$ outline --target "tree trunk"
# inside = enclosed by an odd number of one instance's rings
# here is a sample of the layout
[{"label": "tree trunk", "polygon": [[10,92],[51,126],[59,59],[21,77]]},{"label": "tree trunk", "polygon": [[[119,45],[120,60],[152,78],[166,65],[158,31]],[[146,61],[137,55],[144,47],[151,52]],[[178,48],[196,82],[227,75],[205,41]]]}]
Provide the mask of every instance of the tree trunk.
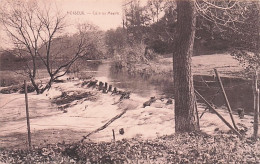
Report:
[{"label": "tree trunk", "polygon": [[40,90],[38,86],[35,81],[35,78],[31,76],[30,75],[30,80],[37,94],[41,94],[40,91]]},{"label": "tree trunk", "polygon": [[195,34],[196,16],[195,10],[194,1],[184,0],[177,0],[177,39],[175,43],[175,51],[173,54],[174,85],[175,109],[175,132],[187,132],[199,130],[198,121],[196,115],[194,93],[193,79],[191,69],[191,59],[193,52],[193,47]]}]

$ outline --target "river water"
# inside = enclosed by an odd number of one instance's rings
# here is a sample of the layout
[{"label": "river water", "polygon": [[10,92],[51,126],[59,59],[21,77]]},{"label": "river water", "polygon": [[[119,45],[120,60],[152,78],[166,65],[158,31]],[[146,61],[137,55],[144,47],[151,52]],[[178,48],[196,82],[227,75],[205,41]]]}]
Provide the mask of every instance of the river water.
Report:
[{"label": "river water", "polygon": [[[164,94],[163,89],[168,84],[162,84],[162,82],[151,82],[148,78],[144,78],[140,76],[136,75],[135,76],[131,75],[124,71],[120,71],[112,69],[111,66],[111,62],[107,61],[105,61],[100,64],[96,65],[89,64],[91,65],[84,71],[86,74],[93,75],[97,80],[101,81],[106,82],[114,87],[125,90],[130,91],[143,97],[150,97],[155,96],[162,95]],[[169,81],[168,85],[173,85]]]},{"label": "river water", "polygon": [[[92,75],[100,81],[107,82],[110,86],[110,84],[117,88],[130,91],[139,95],[140,96],[148,98],[154,96],[158,97],[163,96],[174,98],[174,94],[173,83],[172,77],[160,76],[157,79],[149,77],[143,77],[140,75],[131,75],[127,72],[123,71],[118,71],[111,69],[111,62],[105,61],[97,65],[90,62],[90,63],[82,73],[88,75]],[[249,81],[237,78],[221,77],[228,99],[232,109],[236,110],[239,108],[243,108],[246,113],[253,113],[253,97],[251,85]],[[209,102],[213,104],[217,107],[225,106],[225,101],[222,93],[219,89],[219,85],[215,77],[202,75],[195,75],[194,78],[194,83],[195,89],[205,97]]]}]

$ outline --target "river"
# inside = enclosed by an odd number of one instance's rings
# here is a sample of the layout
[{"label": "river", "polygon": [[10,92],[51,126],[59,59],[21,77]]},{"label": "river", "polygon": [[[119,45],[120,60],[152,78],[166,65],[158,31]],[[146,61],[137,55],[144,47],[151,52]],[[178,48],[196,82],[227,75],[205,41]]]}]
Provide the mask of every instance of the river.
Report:
[{"label": "river", "polygon": [[[101,81],[106,82],[110,85],[114,85],[112,86],[117,88],[129,91],[143,97],[149,97],[156,96],[164,94],[163,89],[166,84],[164,85],[160,83],[154,83],[152,84],[150,80],[136,75],[137,76],[129,75],[127,72],[123,71],[118,71],[111,69],[111,62],[107,61],[105,61],[100,64],[96,65],[90,64],[90,66],[84,71],[86,74],[93,75],[97,80]],[[171,85],[171,83],[168,84]]]},{"label": "river", "polygon": [[[172,77],[159,76],[156,80],[154,78],[144,77],[140,75],[129,75],[128,72],[122,71],[116,71],[111,68],[111,62],[105,61],[99,64],[89,64],[86,69],[81,73],[85,74],[92,75],[97,79],[101,81],[109,83],[115,87],[130,91],[139,95],[143,97],[150,97],[154,96],[158,97],[163,96],[174,98],[174,94],[173,83]],[[249,81],[239,78],[235,78],[221,77],[228,98],[232,109],[236,110],[239,108],[243,108],[248,114],[253,112],[253,97],[251,85]],[[202,75],[194,75],[194,83],[195,89],[201,93],[209,102],[213,104],[217,107],[225,106],[225,101],[223,97],[222,93],[219,89],[219,85],[215,77]]]}]

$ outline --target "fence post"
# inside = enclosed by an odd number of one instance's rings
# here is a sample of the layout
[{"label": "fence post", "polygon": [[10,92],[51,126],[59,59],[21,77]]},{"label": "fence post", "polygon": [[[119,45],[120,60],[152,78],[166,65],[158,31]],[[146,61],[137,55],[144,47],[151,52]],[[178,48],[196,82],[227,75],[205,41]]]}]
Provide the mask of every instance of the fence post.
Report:
[{"label": "fence post", "polygon": [[257,139],[258,135],[258,131],[259,115],[259,96],[258,81],[258,73],[259,72],[255,71],[255,75],[253,80],[253,84],[254,100],[254,131],[253,136],[255,140]]},{"label": "fence post", "polygon": [[232,121],[233,125],[236,130],[238,130],[237,126],[236,125],[233,117],[231,108],[227,97],[225,91],[221,80],[218,74],[217,69],[214,69],[215,73],[219,83],[220,87],[222,90],[223,95],[228,109],[230,117]]},{"label": "fence post", "polygon": [[115,143],[115,134],[114,129],[112,129],[113,136],[113,140]]},{"label": "fence post", "polygon": [[208,103],[206,99],[201,95],[200,95],[198,91],[194,90],[196,95],[203,101],[205,102],[203,103],[207,103],[206,104],[211,110],[215,112],[215,113],[228,127],[241,138],[242,138],[242,135],[234,128],[217,112],[210,104],[211,103]]},{"label": "fence post", "polygon": [[108,92],[111,92],[112,90],[112,85],[109,85]]},{"label": "fence post", "polygon": [[196,112],[197,124],[200,130],[200,126],[199,119],[200,119],[199,116],[198,110],[197,99],[196,94],[194,94],[195,98],[195,108]]},{"label": "fence post", "polygon": [[254,138],[257,139],[258,135],[258,130],[259,116],[259,89],[257,89],[256,94],[256,105],[254,113]]},{"label": "fence post", "polygon": [[26,79],[25,81],[24,79],[24,84],[25,88],[24,86],[25,94],[25,99],[26,111],[27,125],[28,135],[28,139],[29,149],[31,149],[31,140],[30,125],[29,115],[28,102],[27,87]]}]

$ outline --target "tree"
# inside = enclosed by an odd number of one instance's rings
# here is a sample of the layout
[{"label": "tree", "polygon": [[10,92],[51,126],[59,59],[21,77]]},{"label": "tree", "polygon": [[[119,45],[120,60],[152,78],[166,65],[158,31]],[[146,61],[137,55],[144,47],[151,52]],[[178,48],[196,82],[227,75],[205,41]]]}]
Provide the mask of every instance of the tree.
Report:
[{"label": "tree", "polygon": [[[154,22],[152,23],[157,22],[159,21],[159,15],[163,10],[163,0],[148,0],[147,3],[148,12],[151,13],[148,15],[150,15],[153,21]],[[155,20],[156,18],[156,21]]]},{"label": "tree", "polygon": [[258,125],[259,103],[258,97],[259,91],[257,85],[257,78],[260,61],[259,50],[260,27],[259,16],[260,16],[259,3],[258,1],[219,1],[209,0],[207,1],[196,1],[195,5],[198,13],[205,19],[213,23],[213,26],[217,27],[219,33],[223,39],[227,40],[232,44],[233,50],[231,54],[237,58],[243,65],[254,70],[255,73],[253,91],[254,89],[254,103],[255,112],[254,133],[254,137],[257,138]]},{"label": "tree", "polygon": [[192,131],[199,130],[195,109],[195,98],[194,93],[193,78],[191,70],[191,59],[193,51],[194,38],[195,34],[196,19],[195,2],[187,0],[177,0],[177,41],[175,44],[175,51],[173,54],[173,63],[174,81],[175,115],[175,131],[177,132]]},{"label": "tree", "polygon": [[[172,53],[172,44],[175,39],[174,36],[175,36],[176,28],[176,19],[177,15],[175,10],[176,10],[176,4],[170,1],[165,1],[155,0],[153,1],[148,1],[147,7],[146,5],[146,10],[148,10],[147,15],[153,20],[149,26],[147,28],[147,34],[145,39],[145,43],[149,48],[154,50],[157,53],[163,54],[166,53]],[[160,15],[160,19],[156,12],[160,4],[160,6],[161,6],[158,14]],[[158,16],[157,20],[155,22],[154,20],[155,15],[157,15],[156,18]],[[158,7],[153,7],[153,3],[155,3],[158,5],[154,5]],[[155,10],[153,16],[153,10]]]},{"label": "tree", "polygon": [[146,33],[146,26],[149,25],[150,18],[145,14],[145,7],[143,7],[140,5],[140,1],[136,0],[132,0],[132,1],[125,4],[124,7],[124,15],[125,18],[124,23],[127,31],[128,37],[128,42],[133,43],[135,42],[139,44],[140,43],[142,42]]},{"label": "tree", "polygon": [[253,83],[252,87],[253,91],[254,101],[254,132],[253,136],[257,141],[258,135],[259,113],[259,98],[258,77],[260,65],[260,54],[259,56],[260,50],[260,8],[258,0],[257,2],[253,2],[249,7],[252,9],[248,12],[248,17],[246,17],[246,19],[240,27],[240,31],[239,35],[236,35],[235,45],[236,45],[235,49],[232,51],[231,55],[235,57],[243,65],[247,72],[251,73]]},{"label": "tree", "polygon": [[[28,76],[37,93],[38,94],[43,93],[46,89],[50,88],[53,82],[60,77],[64,76],[68,72],[70,68],[77,59],[85,55],[89,47],[87,43],[86,31],[91,30],[91,25],[82,25],[78,27],[78,33],[74,35],[74,39],[69,39],[65,36],[62,37],[65,26],[65,16],[51,7],[51,5],[39,4],[41,1],[13,1],[9,2],[5,1],[2,5],[0,16],[0,19],[3,26],[10,39],[12,42],[15,49],[14,54],[22,58],[26,59],[24,70],[26,75]],[[37,70],[41,67],[39,63],[43,64],[49,76],[49,79],[45,85],[41,88],[38,86],[36,81],[37,77]],[[65,54],[64,49],[70,50],[70,54]]]},{"label": "tree", "polygon": [[105,37],[105,41],[107,48],[108,54],[113,56],[113,54],[114,56],[116,52],[117,53],[126,46],[127,42],[126,30],[122,28],[118,27],[116,30],[112,30],[112,29],[107,31]]},{"label": "tree", "polygon": [[204,18],[214,23],[214,25],[222,29],[226,28],[231,29],[234,31],[238,31],[237,24],[244,22],[244,8],[247,4],[243,2],[233,1],[216,1],[212,0],[204,1],[199,1],[177,0],[177,38],[175,44],[175,51],[173,54],[173,66],[174,78],[175,100],[175,132],[187,131],[191,131],[198,130],[196,114],[194,106],[195,101],[194,98],[194,91],[192,75],[191,68],[191,57],[193,53],[194,37],[195,33],[196,21],[196,12],[200,14]]}]

